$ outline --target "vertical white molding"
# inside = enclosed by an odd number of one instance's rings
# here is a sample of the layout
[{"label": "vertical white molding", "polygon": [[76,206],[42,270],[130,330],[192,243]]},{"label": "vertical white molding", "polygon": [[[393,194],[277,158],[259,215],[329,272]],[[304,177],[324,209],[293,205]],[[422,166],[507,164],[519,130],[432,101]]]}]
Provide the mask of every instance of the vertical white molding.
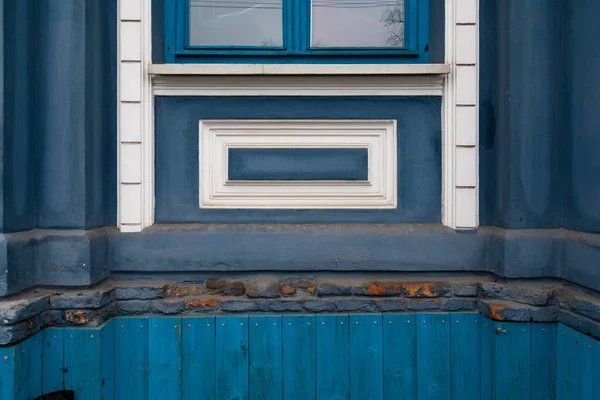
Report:
[{"label": "vertical white molding", "polygon": [[118,102],[118,223],[120,230],[126,232],[138,232],[154,223],[154,167],[153,100],[151,82],[147,69],[151,61],[151,0],[119,0],[118,11],[118,91],[119,95]]},{"label": "vertical white molding", "polygon": [[446,0],[445,19],[445,51],[446,63],[451,65],[451,72],[445,79],[443,102],[443,136],[442,140],[443,166],[443,183],[442,216],[443,224],[455,229],[473,229],[479,226],[479,175],[478,170],[479,160],[478,155],[479,109],[479,0]]}]

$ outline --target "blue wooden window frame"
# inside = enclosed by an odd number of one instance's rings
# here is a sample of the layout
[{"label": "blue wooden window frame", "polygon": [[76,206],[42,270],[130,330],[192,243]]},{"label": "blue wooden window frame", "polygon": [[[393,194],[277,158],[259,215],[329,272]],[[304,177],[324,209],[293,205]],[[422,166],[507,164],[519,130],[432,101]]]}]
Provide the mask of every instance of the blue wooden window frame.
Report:
[{"label": "blue wooden window frame", "polygon": [[233,46],[189,46],[189,0],[164,0],[164,27],[165,31],[164,50],[165,63],[213,63],[217,62],[240,63],[427,63],[429,59],[429,0],[405,0],[405,47],[376,47],[370,48],[350,47],[310,48],[310,24],[311,0],[282,0],[283,34],[283,47]]}]

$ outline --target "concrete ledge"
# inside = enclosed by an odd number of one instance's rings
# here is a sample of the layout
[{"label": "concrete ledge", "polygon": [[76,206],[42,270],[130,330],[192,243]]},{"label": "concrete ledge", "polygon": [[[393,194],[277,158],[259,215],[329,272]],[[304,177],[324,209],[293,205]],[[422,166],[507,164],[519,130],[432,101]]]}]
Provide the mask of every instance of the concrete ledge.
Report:
[{"label": "concrete ledge", "polygon": [[476,311],[495,321],[562,322],[600,340],[600,293],[589,291],[561,281],[540,281],[502,280],[492,275],[438,274],[388,274],[382,275],[340,277],[336,275],[311,274],[293,275],[257,275],[242,277],[224,277],[198,279],[194,282],[179,282],[155,280],[135,281],[106,281],[93,288],[81,290],[73,289],[61,290],[43,289],[27,292],[0,302],[0,345],[10,345],[27,337],[48,326],[96,326],[116,316],[139,315],[172,315],[309,312],[314,313],[345,312],[411,312],[430,311],[449,312]]}]

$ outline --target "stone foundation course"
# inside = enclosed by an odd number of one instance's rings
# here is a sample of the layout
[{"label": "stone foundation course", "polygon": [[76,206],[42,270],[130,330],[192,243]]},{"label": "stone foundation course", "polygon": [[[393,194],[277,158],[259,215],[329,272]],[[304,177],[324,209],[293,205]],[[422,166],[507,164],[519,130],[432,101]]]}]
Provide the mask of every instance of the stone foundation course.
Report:
[{"label": "stone foundation course", "polygon": [[553,280],[503,280],[491,275],[431,276],[421,274],[409,276],[346,277],[324,276],[287,277],[283,276],[253,276],[240,279],[227,278],[203,279],[192,282],[181,282],[154,280],[108,280],[92,288],[83,289],[65,289],[39,288],[0,301],[0,345],[10,345],[26,338],[48,326],[96,326],[116,316],[174,315],[257,313],[316,313],[447,312],[476,311],[495,321],[544,322],[561,322],[595,338],[600,338],[600,294],[563,281]]}]

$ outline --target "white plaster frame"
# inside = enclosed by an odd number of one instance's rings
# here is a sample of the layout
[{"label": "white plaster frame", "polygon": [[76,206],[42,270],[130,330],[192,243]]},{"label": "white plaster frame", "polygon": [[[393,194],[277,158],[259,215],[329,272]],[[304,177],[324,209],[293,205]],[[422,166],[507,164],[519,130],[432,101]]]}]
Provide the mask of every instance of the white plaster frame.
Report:
[{"label": "white plaster frame", "polygon": [[[200,120],[199,125],[199,207],[206,208],[301,209],[385,209],[397,207],[397,138],[396,120]],[[368,149],[368,180],[362,181],[228,181],[228,153],[231,148],[306,148]]]},{"label": "white plaster frame", "polygon": [[[191,66],[181,65],[155,66],[151,64],[151,0],[119,0],[118,14],[118,74],[119,78],[118,119],[118,224],[121,231],[137,232],[152,225],[154,220],[154,165],[153,94],[178,96],[195,95],[308,95],[364,95],[368,96],[395,95],[427,96],[442,95],[443,101],[442,120],[442,166],[443,170],[442,223],[454,229],[476,229],[479,223],[478,165],[479,11],[479,0],[445,0],[445,45],[446,63],[441,65],[358,65],[349,66],[271,65],[267,66],[242,64],[211,66]],[[265,75],[269,75],[270,85],[265,85]]]}]

